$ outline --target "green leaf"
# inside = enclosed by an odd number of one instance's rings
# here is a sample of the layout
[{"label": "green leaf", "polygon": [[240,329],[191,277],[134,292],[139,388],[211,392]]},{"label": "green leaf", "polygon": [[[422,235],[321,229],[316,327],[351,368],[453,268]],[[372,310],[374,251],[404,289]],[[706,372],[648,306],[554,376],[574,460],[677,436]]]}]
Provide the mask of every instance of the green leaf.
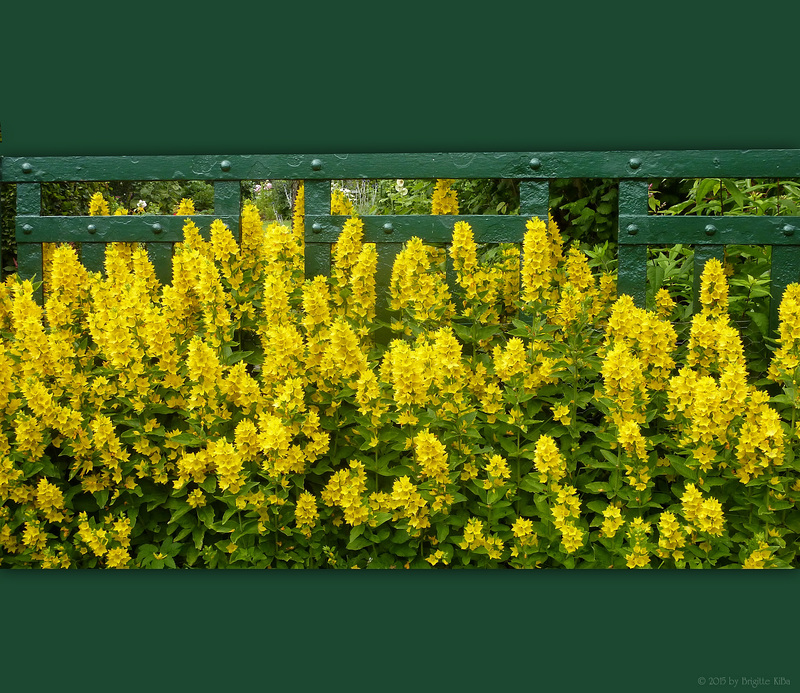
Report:
[{"label": "green leaf", "polygon": [[182,507],[178,508],[172,515],[171,519],[169,520],[168,524],[171,524],[175,522],[187,513],[192,508],[188,503],[184,503]]},{"label": "green leaf", "polygon": [[217,484],[215,475],[208,475],[204,480],[199,486],[208,493],[214,493]]},{"label": "green leaf", "polygon": [[590,501],[587,505],[588,508],[594,512],[601,514],[605,511],[608,506],[608,503],[604,501]]},{"label": "green leaf", "polygon": [[725,187],[734,199],[735,204],[739,208],[744,208],[745,196],[732,179],[721,179]]},{"label": "green leaf", "polygon": [[362,549],[371,545],[372,543],[370,540],[363,536],[358,536],[353,539],[347,544],[347,549],[355,551]]},{"label": "green leaf", "polygon": [[211,527],[214,521],[214,512],[212,506],[207,505],[197,509],[197,513],[200,520],[206,527]]},{"label": "green leaf", "polygon": [[603,494],[607,493],[611,491],[611,485],[609,480],[605,482],[595,482],[587,483],[584,487],[585,491],[589,493],[598,494]]},{"label": "green leaf", "polygon": [[183,432],[178,435],[171,438],[171,442],[177,443],[181,445],[188,446],[198,446],[202,444],[202,441],[196,436],[188,432]]}]

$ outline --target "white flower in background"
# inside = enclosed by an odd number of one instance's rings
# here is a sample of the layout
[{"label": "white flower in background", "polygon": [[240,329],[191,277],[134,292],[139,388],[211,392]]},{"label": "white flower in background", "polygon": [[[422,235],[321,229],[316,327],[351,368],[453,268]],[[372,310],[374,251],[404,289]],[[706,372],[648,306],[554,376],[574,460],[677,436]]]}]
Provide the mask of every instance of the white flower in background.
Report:
[{"label": "white flower in background", "polygon": [[268,181],[267,181],[265,185],[265,187],[267,190],[271,190],[273,187],[272,183]]},{"label": "white flower in background", "polygon": [[137,208],[144,210],[147,206],[147,205],[146,201],[142,200],[139,200],[137,203]]},{"label": "white flower in background", "polygon": [[405,187],[403,179],[396,179],[396,189],[399,194],[404,195],[408,195],[408,189]]},{"label": "white flower in background", "polygon": [[262,188],[263,187],[259,184],[256,184],[254,187],[254,192],[259,193],[261,192]]}]

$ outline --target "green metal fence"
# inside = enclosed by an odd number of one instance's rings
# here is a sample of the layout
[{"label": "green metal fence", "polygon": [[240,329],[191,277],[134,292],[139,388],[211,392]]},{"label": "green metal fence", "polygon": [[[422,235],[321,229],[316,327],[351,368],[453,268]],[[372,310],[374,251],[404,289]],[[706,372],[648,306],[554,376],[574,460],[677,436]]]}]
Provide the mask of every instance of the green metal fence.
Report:
[{"label": "green metal fence", "polygon": [[80,242],[84,264],[91,270],[102,269],[105,242],[146,242],[157,275],[163,283],[170,280],[172,245],[181,240],[184,217],[165,215],[50,217],[41,215],[41,183],[55,181],[214,181],[214,215],[193,215],[197,227],[208,229],[213,218],[221,218],[233,231],[239,228],[242,180],[305,180],[305,209],[306,277],[330,273],[331,249],[346,218],[330,214],[332,180],[449,178],[517,179],[520,192],[520,215],[476,215],[442,216],[421,215],[363,216],[365,242],[377,242],[379,307],[385,299],[392,264],[403,243],[415,235],[430,243],[449,243],[455,221],[467,220],[473,228],[476,242],[522,242],[526,220],[534,215],[547,220],[551,179],[600,178],[619,179],[619,292],[632,295],[637,305],[645,305],[647,246],[680,243],[695,246],[695,278],[710,257],[722,257],[725,245],[772,245],[772,296],[770,322],[774,330],[779,300],[786,286],[800,278],[800,218],[788,216],[663,216],[648,214],[648,179],[682,178],[800,178],[800,150],[567,152],[306,155],[23,157],[0,157],[0,183],[17,183],[16,233],[18,270],[23,278],[42,277],[42,242]]}]

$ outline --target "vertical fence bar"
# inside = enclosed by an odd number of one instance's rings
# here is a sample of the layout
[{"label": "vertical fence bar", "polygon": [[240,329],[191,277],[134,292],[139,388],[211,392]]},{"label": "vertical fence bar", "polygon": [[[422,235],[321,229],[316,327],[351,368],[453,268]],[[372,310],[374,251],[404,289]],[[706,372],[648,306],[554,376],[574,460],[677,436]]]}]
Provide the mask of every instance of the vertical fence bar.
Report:
[{"label": "vertical fence bar", "polygon": [[[29,279],[40,282],[43,278],[43,252],[41,243],[29,240],[32,230],[30,225],[17,219],[16,229],[18,273],[21,279]],[[16,211],[17,217],[22,215],[39,216],[41,212],[41,185],[37,183],[23,183],[17,185],[17,200]],[[43,290],[41,286],[34,293],[34,300],[41,305],[43,301]]]},{"label": "vertical fence bar", "polygon": [[632,215],[646,215],[648,211],[648,185],[646,180],[638,179],[623,180],[619,181],[619,222],[618,245],[618,295],[628,294],[632,297],[635,305],[642,308],[646,307],[647,265],[647,245],[635,243],[635,239],[639,230],[635,223],[629,223],[626,217]]},{"label": "vertical fence bar", "polygon": [[2,246],[3,238],[6,231],[3,225],[3,206],[2,195],[3,191],[2,172],[2,156],[0,156],[0,282],[2,282],[4,278],[4,270]]},{"label": "vertical fence bar", "polygon": [[[229,215],[240,217],[241,199],[241,182],[237,180],[233,181],[214,181],[214,214],[219,215]],[[230,229],[237,242],[241,242],[241,227],[240,220],[237,220],[236,228]]]},{"label": "vertical fence bar", "polygon": [[[303,183],[304,191],[304,212],[306,220],[304,232],[305,236],[304,253],[305,280],[311,279],[319,275],[330,276],[331,270],[331,250],[333,239],[327,234],[324,238],[320,234],[320,230],[309,217],[313,217],[317,215],[331,215],[331,180],[308,180]],[[309,222],[311,225],[311,234],[307,234]]]},{"label": "vertical fence bar", "polygon": [[[773,245],[771,261],[771,292],[768,337],[777,337],[779,322],[779,307],[784,291],[789,284],[800,281],[800,246],[793,246]],[[786,233],[786,227],[783,232]]]},{"label": "vertical fence bar", "polygon": [[172,278],[172,264],[173,244],[153,242],[145,244],[150,260],[153,265],[155,276],[162,285],[169,284]]},{"label": "vertical fence bar", "polygon": [[[389,311],[391,298],[390,289],[392,272],[395,261],[402,248],[402,243],[392,242],[384,242],[379,245],[376,273],[376,319],[381,322],[390,323],[391,315]],[[376,334],[375,338],[377,342],[384,344],[388,343],[393,333],[389,330],[382,328]]]},{"label": "vertical fence bar", "polygon": [[107,242],[81,242],[80,249],[81,261],[88,271],[102,273],[104,269],[105,254]]}]

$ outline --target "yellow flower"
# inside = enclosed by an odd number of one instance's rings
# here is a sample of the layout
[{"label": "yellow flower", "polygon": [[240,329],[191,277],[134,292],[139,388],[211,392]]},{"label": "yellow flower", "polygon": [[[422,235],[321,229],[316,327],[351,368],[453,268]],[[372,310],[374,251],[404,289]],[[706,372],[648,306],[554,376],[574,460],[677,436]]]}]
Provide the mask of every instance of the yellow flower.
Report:
[{"label": "yellow flower", "polygon": [[533,532],[531,520],[524,518],[517,518],[517,519],[512,526],[512,532],[517,539],[524,539],[532,535]]},{"label": "yellow flower", "polygon": [[203,507],[206,503],[205,495],[201,489],[195,489],[191,491],[187,498],[187,503],[193,508]]},{"label": "yellow flower", "polygon": [[414,438],[417,462],[420,466],[420,473],[422,477],[432,479],[439,483],[445,484],[449,481],[448,474],[449,470],[448,463],[448,456],[445,447],[427,427]]},{"label": "yellow flower", "polygon": [[342,190],[336,189],[331,192],[331,215],[353,215],[353,203],[347,198]]},{"label": "yellow flower", "polygon": [[95,192],[90,199],[89,214],[91,216],[110,216],[109,205],[100,192]]},{"label": "yellow flower", "polygon": [[610,538],[614,537],[619,529],[625,522],[621,515],[621,512],[619,507],[615,505],[609,505],[603,512],[604,519],[601,526],[601,532],[603,537]]},{"label": "yellow flower", "polygon": [[557,420],[562,424],[566,426],[570,425],[572,421],[571,414],[571,410],[569,406],[565,405],[558,405],[553,408],[553,417]]},{"label": "yellow flower", "polygon": [[534,453],[534,465],[539,474],[540,481],[543,483],[550,481],[558,481],[566,475],[566,463],[559,451],[553,438],[550,435],[542,434],[536,443]]},{"label": "yellow flower", "polygon": [[703,307],[702,311],[703,315],[718,317],[728,314],[728,285],[721,262],[716,258],[711,258],[705,264],[701,276],[700,301]]},{"label": "yellow flower", "polygon": [[106,555],[106,564],[107,568],[127,568],[130,561],[131,557],[127,549],[120,547],[109,549]]},{"label": "yellow flower", "polygon": [[182,198],[176,210],[175,214],[180,216],[185,215],[193,215],[196,213],[193,201],[190,199]]},{"label": "yellow flower", "polygon": [[666,318],[670,316],[675,308],[676,304],[670,295],[667,289],[661,288],[655,295],[656,310],[659,317]]},{"label": "yellow flower", "polygon": [[457,192],[451,187],[454,182],[452,179],[439,179],[436,183],[432,199],[432,204],[431,215],[453,215],[458,214],[458,201]]},{"label": "yellow flower", "polygon": [[306,536],[311,537],[311,530],[317,522],[318,514],[316,499],[310,492],[303,491],[298,498],[295,509],[295,516],[296,524]]}]

